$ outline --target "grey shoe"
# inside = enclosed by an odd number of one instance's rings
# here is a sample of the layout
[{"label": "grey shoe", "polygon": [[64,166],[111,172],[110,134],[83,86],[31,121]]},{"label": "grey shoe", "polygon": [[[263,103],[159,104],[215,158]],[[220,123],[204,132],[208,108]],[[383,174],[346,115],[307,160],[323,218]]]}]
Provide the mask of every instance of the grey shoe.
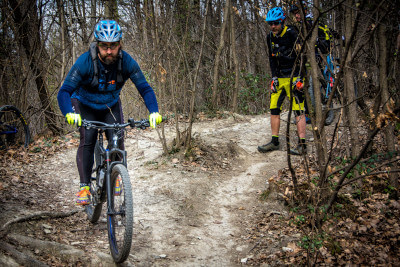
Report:
[{"label": "grey shoe", "polygon": [[259,147],[257,148],[259,152],[264,153],[269,152],[275,150],[279,150],[279,145],[276,145],[271,142],[266,144],[265,144],[261,146],[257,146]]},{"label": "grey shoe", "polygon": [[335,117],[334,111],[332,110],[331,109],[328,113],[328,115],[325,121],[325,125],[328,126],[331,124],[332,124],[333,121]]},{"label": "grey shoe", "polygon": [[307,150],[306,145],[300,145],[300,143],[297,147],[297,148],[290,149],[289,153],[292,155],[302,155],[307,153]]}]

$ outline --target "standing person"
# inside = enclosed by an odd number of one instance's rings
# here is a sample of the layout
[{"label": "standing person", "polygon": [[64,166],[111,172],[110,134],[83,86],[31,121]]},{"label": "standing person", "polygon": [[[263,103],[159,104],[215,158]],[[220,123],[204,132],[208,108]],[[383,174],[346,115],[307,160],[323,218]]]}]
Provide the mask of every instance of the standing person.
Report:
[{"label": "standing person", "polygon": [[[327,88],[328,83],[333,84],[333,79],[329,72],[328,67],[333,73],[334,71],[332,63],[327,66],[322,59],[322,54],[326,59],[326,61],[331,62],[330,56],[331,50],[331,46],[333,37],[339,38],[338,33],[331,29],[325,24],[319,23],[317,31],[317,37],[315,49],[316,60],[319,67],[322,78],[320,80],[322,88]],[[307,11],[307,7],[305,4],[304,6],[305,23],[303,23],[302,18],[300,11],[299,5],[294,4],[290,8],[289,12],[294,16],[295,25],[294,26],[302,40],[303,38],[303,27],[305,27],[308,33],[311,29],[313,23],[311,14],[306,15]],[[334,118],[334,112],[332,109],[328,112],[328,116],[325,121],[325,125],[329,125],[333,122]],[[312,86],[312,80],[310,77],[310,87],[308,88],[311,99],[311,104],[315,106],[314,92]],[[305,102],[306,123],[311,123],[309,116],[309,107],[310,103]],[[327,101],[327,96],[323,93],[322,99],[324,103]],[[331,107],[333,107],[333,103]]]},{"label": "standing person", "polygon": [[286,96],[290,98],[290,87],[291,75],[293,68],[295,68],[293,77],[294,87],[294,94],[292,108],[296,117],[296,123],[299,139],[299,145],[297,149],[291,149],[290,154],[299,155],[306,152],[305,136],[306,134],[306,125],[304,113],[304,94],[302,91],[303,86],[299,71],[299,66],[295,65],[296,54],[295,47],[297,40],[297,32],[292,28],[285,25],[286,15],[280,7],[276,7],[269,10],[266,19],[270,27],[271,31],[267,38],[267,44],[269,52],[269,59],[272,76],[271,87],[271,101],[270,105],[271,117],[271,125],[272,141],[264,145],[258,146],[258,151],[263,153],[279,149],[280,145],[279,141],[280,115],[283,103]]},{"label": "standing person", "polygon": [[[142,97],[149,112],[150,126],[154,128],[161,122],[162,118],[158,111],[158,105],[154,91],[147,82],[138,64],[127,52],[123,51],[121,46],[122,30],[115,20],[101,20],[95,27],[94,32],[95,42],[91,44],[89,51],[80,56],[70,70],[58,93],[58,101],[60,109],[68,124],[72,125],[81,126],[81,119],[94,120],[109,123],[123,123],[123,117],[120,93],[125,82],[130,78]],[[90,195],[89,188],[94,160],[94,149],[98,133],[96,129],[87,129],[79,127],[80,141],[76,158],[80,181],[80,189],[77,195],[76,205],[86,205],[90,203]],[[123,149],[123,134],[121,133],[119,146]],[[110,135],[106,130],[106,136],[110,139]]]},{"label": "standing person", "polygon": [[[330,52],[330,48],[331,44],[332,34],[338,34],[335,32],[326,25],[320,23],[318,26],[318,34],[316,44],[316,53],[317,59],[319,64],[323,63],[322,62],[320,54],[326,55]],[[294,15],[295,23],[294,27],[300,36],[304,35],[303,34],[302,29],[303,26],[301,14],[298,5],[291,5],[289,12]],[[312,26],[312,18],[311,14],[305,14],[306,18],[304,25],[309,32]],[[307,13],[306,6],[304,12]]]}]

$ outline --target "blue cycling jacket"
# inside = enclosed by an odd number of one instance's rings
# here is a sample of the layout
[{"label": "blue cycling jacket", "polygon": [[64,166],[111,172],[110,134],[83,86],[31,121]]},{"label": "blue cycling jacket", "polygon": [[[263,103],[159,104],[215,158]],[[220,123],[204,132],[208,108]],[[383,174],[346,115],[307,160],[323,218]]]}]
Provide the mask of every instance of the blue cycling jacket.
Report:
[{"label": "blue cycling jacket", "polygon": [[86,52],[80,56],[72,67],[58,93],[57,97],[60,109],[64,116],[68,113],[74,112],[71,103],[71,98],[75,98],[83,104],[97,110],[103,110],[113,106],[118,102],[121,90],[126,80],[130,78],[135,85],[140,94],[144,100],[146,106],[150,113],[158,112],[158,106],[155,94],[153,90],[146,80],[137,62],[126,52],[122,50],[122,71],[123,83],[117,86],[117,63],[110,65],[103,64],[98,58],[98,63],[99,73],[98,77],[99,81],[98,88],[90,88],[94,70],[93,64],[90,52]]}]

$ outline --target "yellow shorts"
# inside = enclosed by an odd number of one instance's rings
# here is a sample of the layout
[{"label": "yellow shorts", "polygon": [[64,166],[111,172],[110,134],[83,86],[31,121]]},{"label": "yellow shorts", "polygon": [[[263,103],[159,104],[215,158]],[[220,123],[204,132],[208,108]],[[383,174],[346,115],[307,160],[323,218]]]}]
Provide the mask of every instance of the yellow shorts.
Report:
[{"label": "yellow shorts", "polygon": [[[287,96],[290,100],[290,78],[278,78],[279,86],[276,93],[271,93],[270,109],[273,110],[273,109],[281,111],[284,100]],[[294,90],[294,94],[293,101],[292,110],[297,111],[304,110],[304,92],[299,92],[301,91]],[[294,77],[292,81],[294,82],[299,77]],[[274,114],[272,115],[276,115],[278,114]]]}]

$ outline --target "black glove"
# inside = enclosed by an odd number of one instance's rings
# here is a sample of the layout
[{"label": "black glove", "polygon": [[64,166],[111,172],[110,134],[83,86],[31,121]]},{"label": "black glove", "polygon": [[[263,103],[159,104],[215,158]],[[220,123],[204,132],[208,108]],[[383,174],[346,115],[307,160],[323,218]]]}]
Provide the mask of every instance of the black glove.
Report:
[{"label": "black glove", "polygon": [[273,77],[271,83],[271,92],[273,93],[277,93],[277,91],[279,87],[279,81],[277,77]]}]

